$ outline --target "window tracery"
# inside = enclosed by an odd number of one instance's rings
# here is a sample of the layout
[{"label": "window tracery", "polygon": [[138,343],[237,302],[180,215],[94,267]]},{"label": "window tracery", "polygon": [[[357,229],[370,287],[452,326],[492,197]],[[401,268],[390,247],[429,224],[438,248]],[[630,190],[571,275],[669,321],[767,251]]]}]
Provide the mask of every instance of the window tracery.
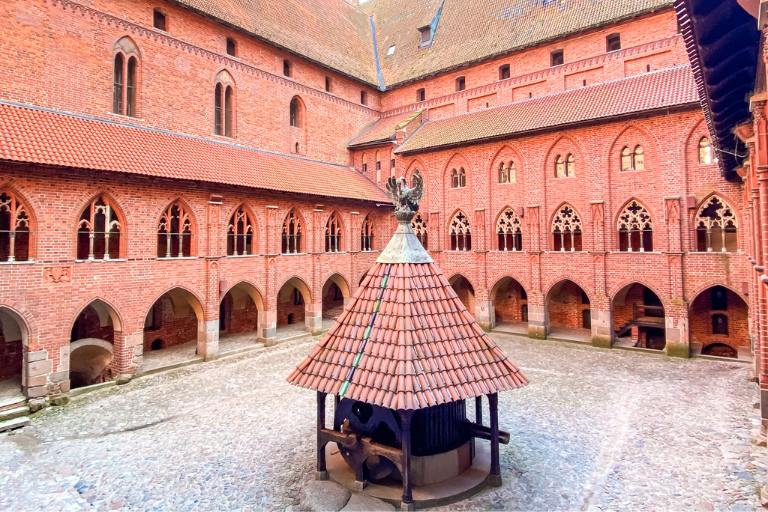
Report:
[{"label": "window tracery", "polygon": [[451,243],[451,250],[456,251],[471,251],[471,232],[469,220],[463,212],[459,211],[453,217],[451,221],[449,231]]},{"label": "window tracery", "polygon": [[235,211],[230,218],[227,228],[227,254],[231,256],[244,255],[250,255],[254,254],[253,246],[254,238],[254,223],[252,217],[244,206],[240,206]]},{"label": "window tracery", "polygon": [[101,195],[92,201],[84,210],[80,217],[78,224],[77,253],[77,259],[84,260],[103,260],[116,259],[120,257],[120,241],[122,226],[115,209],[108,199]]},{"label": "window tracery", "polygon": [[163,258],[168,258],[187,257],[191,256],[192,236],[192,217],[185,207],[178,201],[173,203],[166,209],[161,217],[158,227],[158,257]]},{"label": "window tracery", "polygon": [[5,191],[0,193],[0,261],[27,261],[30,257],[30,245],[31,226],[30,217],[25,207],[14,194]]},{"label": "window tracery", "polygon": [[501,251],[522,251],[522,224],[520,218],[511,208],[507,208],[501,214],[497,222],[498,249]]},{"label": "window tracery", "polygon": [[565,204],[559,209],[552,222],[553,244],[554,251],[582,251],[582,224],[579,214],[569,205]]},{"label": "window tracery", "polygon": [[636,200],[633,200],[625,206],[618,218],[617,226],[619,237],[619,250],[629,252],[648,252],[653,251],[653,228],[650,214],[645,207]]},{"label": "window tracery", "polygon": [[700,207],[695,218],[697,250],[703,252],[732,252],[737,250],[737,219],[733,209],[719,196],[713,195]]}]

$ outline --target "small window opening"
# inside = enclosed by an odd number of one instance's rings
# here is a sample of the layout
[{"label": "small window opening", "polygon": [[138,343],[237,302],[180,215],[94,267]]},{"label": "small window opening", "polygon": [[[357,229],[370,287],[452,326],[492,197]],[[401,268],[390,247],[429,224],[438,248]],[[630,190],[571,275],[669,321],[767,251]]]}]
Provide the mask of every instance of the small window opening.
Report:
[{"label": "small window opening", "polygon": [[284,76],[289,77],[293,76],[292,75],[292,66],[290,61],[284,58],[283,63],[283,72]]},{"label": "small window opening", "polygon": [[231,56],[236,56],[237,54],[237,45],[236,41],[232,38],[227,37],[226,42],[226,53]]},{"label": "small window opening", "polygon": [[421,88],[417,90],[417,101],[422,102],[420,101],[425,101],[426,93],[424,88]]},{"label": "small window opening", "polygon": [[153,24],[154,28],[164,31],[168,30],[167,29],[167,18],[165,14],[159,9],[154,9],[153,14]]},{"label": "small window opening", "polygon": [[425,26],[418,29],[420,34],[420,47],[427,46],[431,43],[432,39],[432,30],[431,26]]},{"label": "small window opening", "polygon": [[327,92],[331,92],[332,88],[332,84],[331,77],[327,76],[325,78],[325,91]]},{"label": "small window opening", "polygon": [[650,72],[651,70],[651,66],[652,65],[648,64],[646,66],[646,72]]},{"label": "small window opening", "polygon": [[551,52],[551,67],[559,66],[564,64],[564,50],[555,50]]},{"label": "small window opening", "polygon": [[620,34],[616,33],[615,34],[611,34],[606,37],[606,51],[609,52],[616,51],[621,49],[621,43]]},{"label": "small window opening", "polygon": [[368,96],[366,91],[361,91],[360,96],[360,101],[362,105],[367,105],[368,103]]},{"label": "small window opening", "polygon": [[464,76],[463,76],[456,78],[456,91],[461,91],[465,90],[466,86],[466,80]]},{"label": "small window opening", "polygon": [[508,64],[504,64],[499,67],[499,80],[503,80],[511,78],[510,77],[510,65]]}]

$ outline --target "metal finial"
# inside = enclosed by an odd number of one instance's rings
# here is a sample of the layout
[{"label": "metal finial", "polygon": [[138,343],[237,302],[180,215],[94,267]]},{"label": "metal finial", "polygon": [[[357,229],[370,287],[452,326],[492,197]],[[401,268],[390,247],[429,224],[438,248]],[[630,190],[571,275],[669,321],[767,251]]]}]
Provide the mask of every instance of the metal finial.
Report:
[{"label": "metal finial", "polygon": [[417,169],[413,174],[412,179],[412,186],[408,187],[405,177],[396,178],[392,177],[389,178],[386,186],[395,208],[394,213],[400,223],[410,222],[419,210],[419,203],[423,194],[423,179]]}]

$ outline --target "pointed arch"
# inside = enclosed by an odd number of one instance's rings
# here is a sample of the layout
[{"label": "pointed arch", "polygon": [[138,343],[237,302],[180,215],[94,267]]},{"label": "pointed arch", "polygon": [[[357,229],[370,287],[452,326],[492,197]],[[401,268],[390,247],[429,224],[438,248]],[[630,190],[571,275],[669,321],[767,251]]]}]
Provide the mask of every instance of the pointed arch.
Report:
[{"label": "pointed arch", "polygon": [[324,236],[325,252],[343,252],[343,238],[344,228],[341,216],[337,211],[333,211],[327,220],[324,229]]},{"label": "pointed arch", "polygon": [[653,165],[658,159],[658,139],[643,127],[634,123],[630,123],[623,127],[616,136],[609,147],[608,160],[610,168],[622,171],[641,171],[646,169],[649,164]]},{"label": "pointed arch", "polygon": [[619,210],[616,220],[616,226],[619,242],[619,251],[628,252],[653,252],[653,225],[651,213],[648,210],[639,200],[632,198],[624,204],[621,210]]},{"label": "pointed arch", "polygon": [[289,106],[289,123],[291,127],[304,128],[306,121],[306,107],[304,101],[297,95],[292,97]]},{"label": "pointed arch", "polygon": [[522,222],[519,216],[515,210],[507,206],[499,214],[496,219],[497,249],[500,251],[522,251],[523,246],[522,237]]},{"label": "pointed arch", "polygon": [[417,213],[415,217],[411,220],[411,227],[414,233],[425,249],[428,249],[428,230],[427,221],[422,217],[421,213]]},{"label": "pointed arch", "polygon": [[471,251],[472,246],[471,237],[471,228],[469,219],[462,210],[458,210],[452,215],[448,226],[451,248],[450,250],[457,251]]},{"label": "pointed arch", "polygon": [[92,197],[79,213],[77,224],[77,230],[76,259],[81,260],[104,260],[117,259],[125,257],[125,248],[126,244],[125,235],[125,217],[122,210],[113,198],[105,192],[101,192]]},{"label": "pointed arch", "polygon": [[717,193],[712,193],[701,202],[696,211],[693,222],[695,233],[696,250],[700,252],[734,252],[738,250],[738,218],[734,209],[724,197]]},{"label": "pointed arch", "polygon": [[369,214],[364,219],[361,225],[361,243],[360,247],[362,252],[369,252],[374,250],[374,233],[375,235],[374,223]]},{"label": "pointed arch", "polygon": [[0,261],[12,262],[17,261],[27,261],[33,259],[33,252],[36,226],[32,212],[27,203],[14,189],[7,187],[0,187]]},{"label": "pointed arch", "polygon": [[455,153],[449,160],[444,170],[444,178],[446,181],[448,188],[452,189],[463,188],[467,186],[468,178],[470,167],[468,160],[461,153]]},{"label": "pointed arch", "polygon": [[195,256],[195,249],[196,223],[191,209],[180,197],[168,205],[162,213],[158,223],[158,245],[157,254],[159,258],[174,258]]},{"label": "pointed arch", "polygon": [[302,252],[304,241],[304,223],[302,218],[295,208],[291,208],[284,218],[281,231],[281,254],[297,254]]},{"label": "pointed arch", "polygon": [[568,203],[562,203],[555,211],[552,217],[551,230],[553,237],[553,244],[552,249],[555,251],[583,251],[582,239],[583,237],[582,218],[576,209]]},{"label": "pointed arch", "polygon": [[224,335],[251,333],[254,339],[263,338],[264,313],[264,296],[257,286],[249,280],[241,280],[222,293],[219,305],[219,333]]},{"label": "pointed arch", "polygon": [[[568,135],[560,135],[556,139],[549,147],[545,161],[545,175],[556,178],[559,177],[569,177],[577,175],[579,165],[584,165],[585,160],[583,156],[585,153],[580,142]],[[559,172],[558,163],[562,163],[562,167]]]},{"label": "pointed arch", "polygon": [[340,273],[334,273],[325,280],[322,289],[322,312],[323,318],[334,319],[341,313],[345,304],[350,297],[350,287],[348,282]]},{"label": "pointed arch", "polygon": [[233,212],[229,218],[226,234],[227,236],[227,256],[251,255],[256,253],[256,237],[257,227],[254,215],[250,209],[242,202]]},{"label": "pointed arch", "polygon": [[135,42],[129,36],[124,36],[115,42],[113,50],[113,102],[112,111],[117,114],[131,116],[137,116],[137,108],[138,88],[140,81],[140,70],[141,54]]},{"label": "pointed arch", "polygon": [[214,130],[215,134],[227,137],[234,137],[235,123],[235,109],[236,95],[235,97],[236,86],[235,81],[230,73],[226,69],[222,69],[217,74],[215,79],[214,96]]}]

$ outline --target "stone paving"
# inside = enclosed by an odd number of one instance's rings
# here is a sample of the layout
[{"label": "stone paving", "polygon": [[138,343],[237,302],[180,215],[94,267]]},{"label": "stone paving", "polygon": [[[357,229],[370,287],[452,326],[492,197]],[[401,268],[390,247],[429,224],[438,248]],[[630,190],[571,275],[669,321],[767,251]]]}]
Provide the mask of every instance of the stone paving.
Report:
[{"label": "stone paving", "polygon": [[[487,490],[450,508],[454,510],[753,510],[759,507],[758,487],[768,481],[768,450],[751,444],[757,428],[756,386],[748,381],[749,367],[743,363],[702,360],[674,360],[658,355],[619,350],[602,350],[573,344],[534,340],[495,334],[502,348],[520,365],[532,383],[525,389],[500,395],[501,427],[511,432],[511,444],[502,447],[503,488]],[[23,430],[0,435],[0,510],[296,510],[301,487],[313,476],[314,446],[314,393],[285,384],[290,369],[311,349],[311,339],[286,342],[222,360],[153,375],[79,397],[66,407],[48,409]]]}]

